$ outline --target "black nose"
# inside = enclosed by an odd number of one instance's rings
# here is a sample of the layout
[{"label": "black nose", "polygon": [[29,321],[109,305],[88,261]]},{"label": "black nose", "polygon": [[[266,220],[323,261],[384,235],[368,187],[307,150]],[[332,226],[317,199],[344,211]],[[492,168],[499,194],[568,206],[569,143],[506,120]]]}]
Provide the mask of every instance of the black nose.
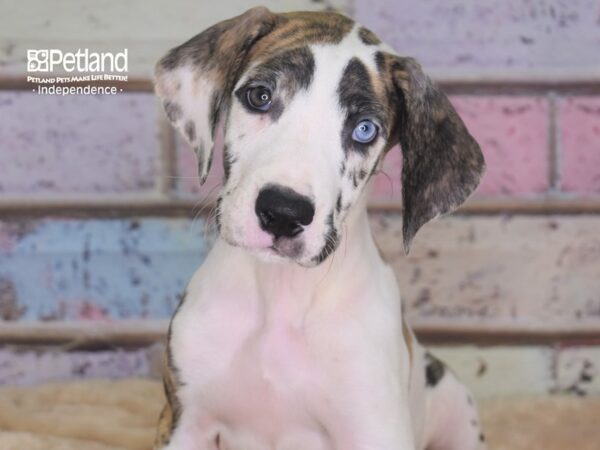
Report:
[{"label": "black nose", "polygon": [[297,235],[303,231],[303,226],[309,225],[312,222],[315,210],[313,205],[309,198],[299,194],[293,190],[284,186],[274,185],[269,185],[260,190],[255,206],[255,211],[259,219],[261,228],[275,237],[292,237]]}]

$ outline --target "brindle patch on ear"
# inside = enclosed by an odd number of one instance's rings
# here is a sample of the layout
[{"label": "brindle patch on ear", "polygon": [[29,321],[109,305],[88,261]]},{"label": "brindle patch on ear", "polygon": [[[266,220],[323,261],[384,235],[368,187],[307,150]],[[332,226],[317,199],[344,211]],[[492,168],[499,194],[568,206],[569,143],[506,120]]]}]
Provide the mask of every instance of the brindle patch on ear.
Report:
[{"label": "brindle patch on ear", "polygon": [[401,143],[403,158],[402,180],[403,198],[403,234],[405,251],[409,250],[412,239],[421,226],[433,218],[451,211],[464,202],[477,186],[485,169],[484,159],[478,144],[471,135],[448,99],[423,72],[419,64],[413,58],[403,57],[377,52],[376,62],[380,70],[389,80],[388,90],[391,101],[395,106],[395,127],[389,144]]},{"label": "brindle patch on ear", "polygon": [[361,41],[366,45],[377,45],[381,43],[381,40],[370,30],[364,27],[360,27],[358,31],[358,35]]},{"label": "brindle patch on ear", "polygon": [[233,87],[248,63],[250,51],[257,42],[271,31],[284,19],[263,7],[256,7],[237,17],[218,23],[170,51],[159,62],[156,67],[156,92],[162,99],[169,119],[180,131],[194,149],[198,150],[200,182],[205,182],[210,165],[219,120],[227,112]]}]

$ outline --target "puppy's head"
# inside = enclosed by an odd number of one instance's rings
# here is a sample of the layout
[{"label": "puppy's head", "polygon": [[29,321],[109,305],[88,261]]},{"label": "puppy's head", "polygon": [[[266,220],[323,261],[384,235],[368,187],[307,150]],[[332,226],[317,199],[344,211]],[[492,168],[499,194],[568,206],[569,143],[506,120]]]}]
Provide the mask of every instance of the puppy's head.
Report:
[{"label": "puppy's head", "polygon": [[465,200],[475,188],[485,167],[480,149],[443,93],[431,82],[414,59],[396,55],[368,30],[336,13],[306,13],[274,14],[264,8],[254,8],[235,18],[219,23],[170,51],[156,66],[156,88],[169,118],[197,152],[201,182],[205,180],[216,147],[224,152],[225,183],[219,196],[217,219],[220,235],[231,244],[244,247],[266,258],[287,258],[307,267],[319,264],[336,249],[343,229],[342,225],[386,151],[399,142],[403,153],[403,228],[405,249],[421,226],[435,216],[451,211]]}]

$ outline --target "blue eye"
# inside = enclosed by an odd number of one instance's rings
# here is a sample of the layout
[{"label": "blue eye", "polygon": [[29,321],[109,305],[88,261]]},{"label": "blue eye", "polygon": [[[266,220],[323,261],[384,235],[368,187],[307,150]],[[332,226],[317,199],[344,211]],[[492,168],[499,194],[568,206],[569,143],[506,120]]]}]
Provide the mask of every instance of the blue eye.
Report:
[{"label": "blue eye", "polygon": [[378,130],[376,125],[372,121],[368,120],[360,121],[353,131],[352,135],[352,139],[360,143],[368,143],[374,140],[377,135]]}]

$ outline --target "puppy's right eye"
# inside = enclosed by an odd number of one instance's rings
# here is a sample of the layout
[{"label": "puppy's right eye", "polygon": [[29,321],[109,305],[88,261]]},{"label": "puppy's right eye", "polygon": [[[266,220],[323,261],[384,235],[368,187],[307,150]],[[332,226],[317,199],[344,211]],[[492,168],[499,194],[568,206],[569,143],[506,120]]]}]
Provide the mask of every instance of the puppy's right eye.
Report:
[{"label": "puppy's right eye", "polygon": [[255,86],[257,87],[252,87],[247,90],[246,95],[247,102],[250,107],[258,111],[265,112],[269,110],[271,106],[272,102],[272,95],[271,90],[264,86]]}]

